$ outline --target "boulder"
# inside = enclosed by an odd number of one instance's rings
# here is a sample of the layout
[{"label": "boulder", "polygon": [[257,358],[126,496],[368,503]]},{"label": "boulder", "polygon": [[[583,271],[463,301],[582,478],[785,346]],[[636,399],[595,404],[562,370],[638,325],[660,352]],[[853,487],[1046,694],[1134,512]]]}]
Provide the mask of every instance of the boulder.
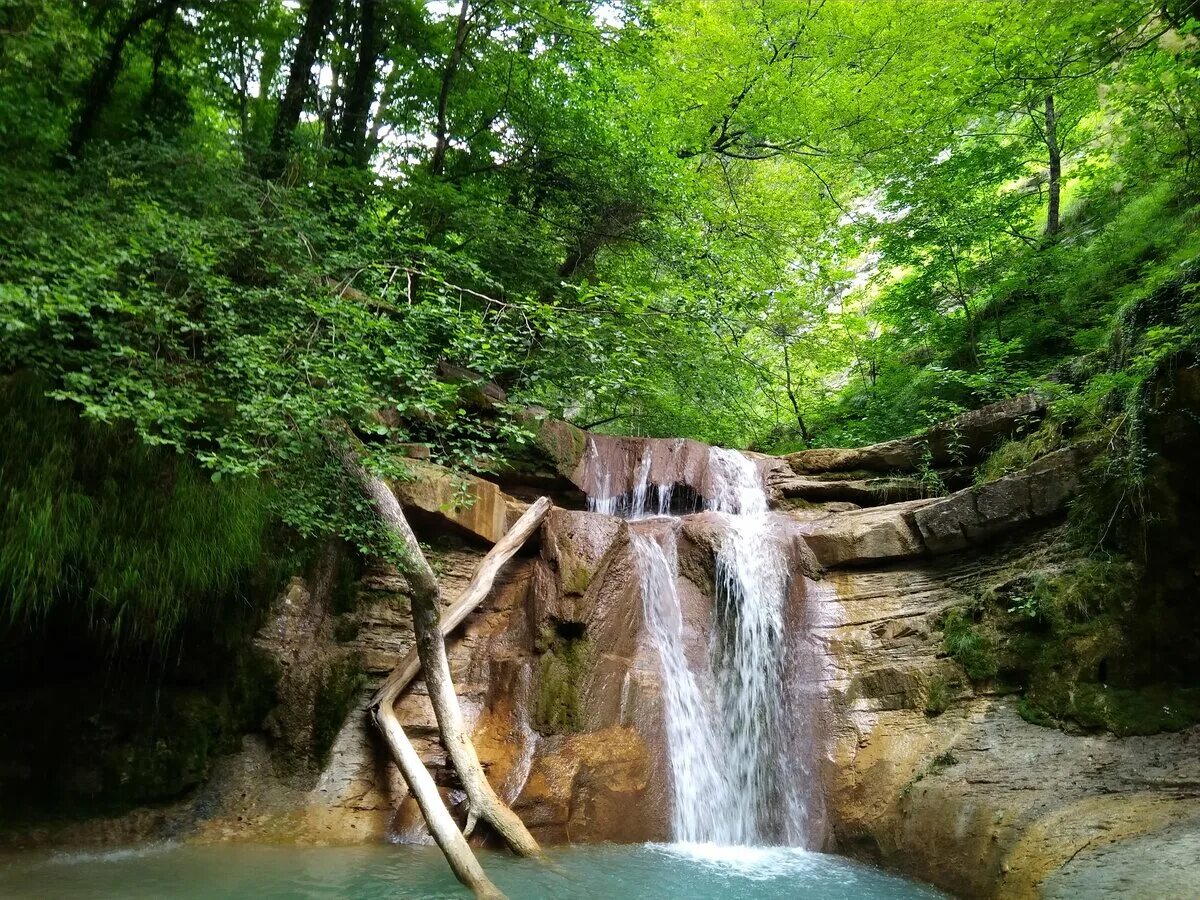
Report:
[{"label": "boulder", "polygon": [[570,479],[579,467],[587,449],[587,433],[575,426],[562,420],[551,418],[543,408],[528,408],[520,418],[523,424],[533,432],[535,445],[549,460],[556,472],[563,477]]},{"label": "boulder", "polygon": [[540,841],[548,843],[600,841],[640,842],[669,839],[666,799],[662,792],[653,790],[653,761],[650,750],[634,728],[614,726],[604,730],[554,739],[546,750],[538,753],[523,789],[513,808]]},{"label": "boulder", "polygon": [[827,567],[909,558],[923,554],[926,547],[912,520],[912,514],[936,501],[915,500],[882,507],[864,509],[830,515],[815,521],[800,519],[799,527],[819,563]]},{"label": "boulder", "polygon": [[1070,447],[1046,455],[1020,471],[974,488],[965,489],[915,511],[913,520],[928,550],[933,553],[950,552],[978,544],[1023,524],[1061,512],[1077,490],[1084,453],[1080,448]]}]

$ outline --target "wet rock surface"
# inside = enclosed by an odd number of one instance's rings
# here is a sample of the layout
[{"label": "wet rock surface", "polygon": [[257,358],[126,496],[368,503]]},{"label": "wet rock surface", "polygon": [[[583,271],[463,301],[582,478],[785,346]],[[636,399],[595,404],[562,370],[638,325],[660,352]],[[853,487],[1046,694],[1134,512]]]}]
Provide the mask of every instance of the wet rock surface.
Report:
[{"label": "wet rock surface", "polygon": [[[816,618],[829,658],[824,684],[830,741],[824,764],[825,795],[835,845],[839,850],[879,861],[967,897],[1065,896],[1076,885],[1079,896],[1106,896],[1101,887],[1118,876],[1092,871],[1102,865],[1139,884],[1156,884],[1150,856],[1140,869],[1133,855],[1116,852],[1126,841],[1145,840],[1169,856],[1173,839],[1153,837],[1200,815],[1195,786],[1200,785],[1200,730],[1135,738],[1071,734],[1022,720],[1014,697],[976,690],[953,660],[946,658],[939,631],[942,614],[1016,569],[1054,565],[1058,534],[1052,530],[1021,536],[982,552],[978,550],[829,573],[826,592],[815,594],[825,611]],[[946,710],[931,715],[928,698],[934,689],[948,692]],[[1188,879],[1197,877],[1195,860],[1188,864]]]},{"label": "wet rock surface", "polygon": [[[792,576],[786,626],[818,647],[815,670],[799,673],[805,691],[816,685],[821,711],[810,725],[821,738],[816,769],[805,776],[820,784],[824,847],[879,861],[966,897],[1183,896],[1200,880],[1200,730],[1125,739],[1039,727],[1020,717],[1016,699],[993,684],[975,685],[946,653],[941,631],[946,613],[1012,573],[1054,568],[1060,548],[1059,524],[1078,483],[1083,454],[1070,449],[1046,455],[1021,472],[935,498],[909,476],[879,475],[914,466],[916,438],[856,451],[807,451],[784,460],[755,459],[780,513],[774,517]],[[448,640],[452,673],[482,761],[498,789],[542,842],[664,840],[670,836],[670,790],[659,661],[648,641],[628,524],[612,516],[560,508],[548,515],[537,541],[506,567],[491,596]],[[201,840],[261,838],[324,843],[427,839],[417,810],[364,713],[372,689],[413,644],[404,579],[390,568],[372,562],[360,573],[354,610],[339,617],[346,633],[331,638],[306,585],[292,585],[295,607],[274,622],[302,660],[334,640],[338,652],[355,655],[367,680],[335,738],[324,771],[308,782],[280,772],[263,737],[251,737],[186,810],[144,812],[95,824],[93,835],[185,834]],[[424,540],[450,537],[431,554],[447,604],[465,587],[495,536],[519,513],[520,502],[485,484],[476,493],[489,498],[470,520],[455,520],[437,476],[405,501],[428,515],[416,520]],[[640,530],[675,530],[682,629],[689,660],[707,655],[714,608],[714,563],[725,524],[719,513],[637,523]],[[591,445],[621,469],[616,488],[630,491],[643,460],[665,482],[705,491],[704,445],[613,438]],[[939,460],[960,454],[962,437],[973,454],[1042,413],[1037,400],[1019,399],[922,437]],[[397,702],[399,718],[458,816],[462,797],[442,749],[420,679]],[[588,435],[565,423],[542,420],[540,439],[558,476],[587,486]],[[88,832],[75,829],[65,839],[83,843]]]}]

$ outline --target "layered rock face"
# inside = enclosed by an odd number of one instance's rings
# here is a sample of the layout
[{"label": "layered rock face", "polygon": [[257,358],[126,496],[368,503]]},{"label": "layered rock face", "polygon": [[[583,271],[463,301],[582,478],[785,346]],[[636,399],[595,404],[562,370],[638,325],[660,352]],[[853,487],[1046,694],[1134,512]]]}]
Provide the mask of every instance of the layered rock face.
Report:
[{"label": "layered rock face", "polygon": [[[1116,844],[1144,834],[1147,842],[1185,840],[1200,821],[1194,787],[1200,778],[1200,735],[1197,731],[1132,738],[1069,734],[1022,720],[1013,697],[973,690],[957,663],[945,657],[938,625],[943,613],[978,591],[1032,567],[1053,567],[1056,533],[1042,530],[977,553],[961,552],[935,559],[914,555],[858,569],[830,571],[821,600],[835,623],[821,629],[833,668],[825,689],[831,739],[825,761],[826,800],[839,850],[881,861],[964,896],[1036,896],[1059,868],[1070,862],[1075,882],[1062,875],[1059,884],[1092,884],[1088,860],[1102,866]],[[1197,875],[1194,862],[1176,875],[1174,896]],[[931,691],[949,691],[944,711],[931,716]],[[1138,878],[1153,874],[1148,864]]]},{"label": "layered rock face", "polygon": [[[965,896],[1064,896],[1150,876],[1139,860],[1174,860],[1177,876],[1157,875],[1167,896],[1194,875],[1194,863],[1180,864],[1200,827],[1200,735],[1194,731],[1137,738],[1069,734],[1022,720],[1014,698],[973,683],[945,652],[940,629],[946,612],[1018,572],[1053,571],[1061,561],[1059,522],[1082,465],[1077,451],[1062,451],[984,486],[930,498],[915,472],[848,468],[844,457],[802,454],[800,475],[786,459],[756,461],[773,497],[819,565],[797,550],[787,627],[818,650],[819,664],[790,689],[815,693],[820,711],[806,726],[817,738],[813,778],[823,803],[820,845],[880,861]],[[545,523],[537,546],[511,564],[492,597],[449,642],[453,673],[490,777],[542,842],[669,839],[671,787],[663,720],[662,665],[648,638],[627,522],[598,513],[556,508]],[[317,840],[422,839],[420,818],[360,709],[351,715],[335,743],[330,765],[287,826],[291,834]],[[608,496],[630,496],[642,479],[681,485],[703,498],[708,485],[701,444],[616,439],[596,441],[562,426],[564,452],[559,471]],[[714,559],[722,525],[718,515],[703,513],[652,527],[677,529],[679,601],[688,655],[706,654],[714,607]],[[376,678],[410,646],[402,581],[369,571],[356,646]],[[453,804],[458,797],[419,681],[399,703],[401,718]],[[486,548],[481,543],[438,554],[446,597],[461,589]],[[983,433],[994,436],[1031,413],[1025,401],[1001,407],[1001,426],[987,419]],[[621,472],[603,485],[588,454],[596,453]],[[943,482],[953,483],[962,454],[944,458]]]},{"label": "layered rock face", "polygon": [[[1106,734],[1072,734],[1028,723],[1019,713],[1017,698],[992,681],[978,686],[947,653],[941,632],[947,613],[1004,584],[1060,571],[1067,551],[1060,523],[1087,458],[1078,448],[1050,453],[1019,472],[938,498],[920,497],[917,479],[894,471],[885,482],[870,470],[908,467],[919,438],[856,451],[812,451],[791,458],[806,474],[780,480],[782,496],[820,498],[824,490],[888,485],[856,496],[865,509],[819,502],[792,509],[826,574],[813,598],[823,609],[813,617],[830,666],[822,687],[828,742],[822,770],[833,841],[840,851],[873,859],[959,894],[972,897],[1099,896],[1155,885],[1145,895],[1190,896],[1200,872],[1191,853],[1200,824],[1200,807],[1193,788],[1200,780],[1200,730],[1125,739]],[[984,441],[960,423],[932,431],[934,454],[954,478],[963,454],[950,458],[937,449],[952,430],[971,455]],[[997,407],[999,424],[982,411],[969,415],[991,437],[1030,414],[1026,402],[1010,401]]]},{"label": "layered rock face", "polygon": [[[1023,471],[971,488],[969,465],[997,438],[1036,421],[1042,409],[1034,398],[1018,398],[915,438],[854,451],[810,451],[784,459],[754,458],[771,499],[790,578],[784,620],[789,639],[806,647],[806,666],[789,674],[787,691],[812,700],[793,724],[806,738],[804,764],[793,772],[812,796],[810,844],[875,860],[965,896],[1090,896],[1151,883],[1161,896],[1187,896],[1200,874],[1194,852],[1200,832],[1200,730],[1127,739],[1040,727],[1021,718],[1015,698],[990,683],[973,682],[944,648],[946,612],[1015,577],[1057,570],[1062,564],[1061,522],[1084,460],[1079,449],[1046,454]],[[649,633],[631,532],[673,542],[683,654],[697,669],[708,655],[716,607],[717,556],[728,521],[716,512],[630,522],[599,512],[556,507],[536,540],[508,565],[489,598],[448,641],[453,678],[488,776],[541,842],[669,840],[672,798],[662,661]],[[336,652],[357,658],[367,678],[316,782],[281,779],[258,738],[227,762],[200,802],[171,824],[205,839],[265,837],[324,842],[425,839],[421,818],[364,713],[372,689],[413,645],[404,580],[375,563],[364,570]],[[694,442],[594,437],[563,423],[543,421],[541,478],[581,508],[584,492],[613,501],[610,511],[629,511],[639,490],[668,486],[662,511],[686,512],[714,494],[709,448]],[[424,539],[440,542],[431,554],[447,603],[458,594],[521,503],[481,480],[478,512],[446,510],[447,475],[438,472],[430,484],[398,488]],[[320,623],[319,592],[294,583],[276,620],[278,651],[295,656],[298,686],[305,654],[327,660],[331,626]],[[463,800],[441,747],[420,679],[397,701],[400,720],[458,814]],[[931,495],[929,466],[952,491]]]}]

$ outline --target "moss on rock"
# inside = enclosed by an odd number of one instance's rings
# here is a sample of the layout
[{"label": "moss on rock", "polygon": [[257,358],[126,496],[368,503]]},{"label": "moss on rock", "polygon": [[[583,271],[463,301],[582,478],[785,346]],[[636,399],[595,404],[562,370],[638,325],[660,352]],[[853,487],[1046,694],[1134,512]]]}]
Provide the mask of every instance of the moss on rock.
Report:
[{"label": "moss on rock", "polygon": [[312,739],[312,757],[319,766],[327,761],[335,739],[365,682],[358,654],[347,654],[332,661],[327,668],[318,686],[314,701]]},{"label": "moss on rock", "polygon": [[538,647],[542,652],[538,667],[537,685],[533,708],[534,727],[543,734],[559,734],[579,732],[584,728],[581,699],[582,683],[593,662],[594,646],[583,636],[581,625],[578,630],[568,627],[576,623],[559,623],[554,627],[545,629],[539,637]]},{"label": "moss on rock", "polygon": [[1185,728],[1200,721],[1200,687],[1170,678],[1145,644],[1141,609],[1148,589],[1144,575],[1129,559],[1115,556],[1072,560],[1058,567],[1017,573],[1003,579],[962,606],[948,611],[942,621],[944,648],[974,683],[1007,684],[1021,693],[1019,712],[1029,722],[1044,726],[1090,731],[1106,730],[1118,735],[1142,735]]}]

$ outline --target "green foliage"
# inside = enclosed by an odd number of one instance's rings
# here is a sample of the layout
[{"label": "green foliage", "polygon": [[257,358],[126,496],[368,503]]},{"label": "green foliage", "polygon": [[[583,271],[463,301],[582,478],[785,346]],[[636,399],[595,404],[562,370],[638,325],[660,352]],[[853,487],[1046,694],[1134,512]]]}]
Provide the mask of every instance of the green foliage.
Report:
[{"label": "green foliage", "polygon": [[954,690],[952,685],[945,679],[941,677],[935,677],[926,686],[925,691],[924,710],[926,715],[932,717],[939,716],[948,709],[954,698]]},{"label": "green foliage", "polygon": [[[319,435],[335,415],[374,437],[430,443],[439,459],[487,469],[521,435],[501,416],[471,413],[470,392],[433,376],[442,359],[500,380],[514,403],[531,403],[621,432],[678,435],[777,449],[883,440],[1031,386],[1075,354],[1099,348],[1127,294],[1195,252],[1196,46],[1188,19],[1133,0],[1050,4],[894,1],[805,5],[786,2],[469,3],[461,42],[454,12],[418,3],[378,4],[371,34],[350,6],[334,11],[312,62],[325,72],[293,128],[278,117],[306,8],[278,1],[164,9],[146,19],[130,0],[91,11],[56,0],[6,9],[0,101],[5,257],[0,273],[0,366],[37,368],[92,418],[131,421],[142,439],[181,448],[223,475],[251,472],[306,486],[284,509],[300,531],[339,531],[359,544],[377,540],[342,502]],[[1062,227],[1045,236],[1050,150],[1064,159]],[[280,179],[258,179],[278,161],[273,137],[291,128]],[[360,51],[375,52],[377,79],[355,82]],[[371,464],[387,470],[396,463],[377,447]],[[1053,141],[1043,100],[1056,99]]]},{"label": "green foliage", "polygon": [[986,628],[973,621],[970,612],[961,608],[955,608],[947,611],[943,624],[943,642],[948,654],[958,662],[972,681],[988,681],[997,675],[997,665],[995,639]]},{"label": "green foliage", "polygon": [[1181,731],[1200,721],[1200,689],[1161,684],[1137,689],[1111,687],[1104,684],[1087,683],[1071,685],[1046,681],[1031,690],[1024,699],[1023,716],[1033,723],[1048,727],[1058,722],[1069,722],[1084,729],[1109,731],[1119,736],[1146,735],[1166,731]]},{"label": "green foliage", "polygon": [[949,492],[941,476],[934,467],[932,451],[927,442],[922,441],[920,445],[921,454],[917,466],[917,473],[918,479],[924,491],[927,496],[940,496]]},{"label": "green foliage", "polygon": [[976,599],[974,605],[948,611],[944,625],[944,645],[973,680],[994,681],[1019,691],[1018,712],[1029,722],[1047,727],[1110,731],[1120,736],[1186,728],[1200,719],[1197,689],[1168,661],[1156,658],[1166,647],[1189,638],[1174,633],[1188,628],[1188,612],[1163,606],[1156,598],[1160,588],[1142,568],[1120,555],[1072,559],[1061,565],[1005,579]]},{"label": "green foliage", "polygon": [[1064,446],[1066,442],[1062,426],[1052,417],[1031,433],[1005,441],[988,455],[975,471],[975,482],[980,485],[990,482],[1023,469],[1039,458]]},{"label": "green foliage", "polygon": [[8,625],[37,625],[62,604],[80,605],[101,636],[166,642],[188,614],[220,622],[220,609],[246,602],[281,560],[267,558],[280,549],[271,545],[271,500],[267,487],[252,478],[234,478],[215,484],[192,464],[171,453],[149,449],[125,429],[82,421],[64,404],[44,400],[38,381],[22,376],[0,381],[0,406],[5,410],[0,436],[0,612]]}]

